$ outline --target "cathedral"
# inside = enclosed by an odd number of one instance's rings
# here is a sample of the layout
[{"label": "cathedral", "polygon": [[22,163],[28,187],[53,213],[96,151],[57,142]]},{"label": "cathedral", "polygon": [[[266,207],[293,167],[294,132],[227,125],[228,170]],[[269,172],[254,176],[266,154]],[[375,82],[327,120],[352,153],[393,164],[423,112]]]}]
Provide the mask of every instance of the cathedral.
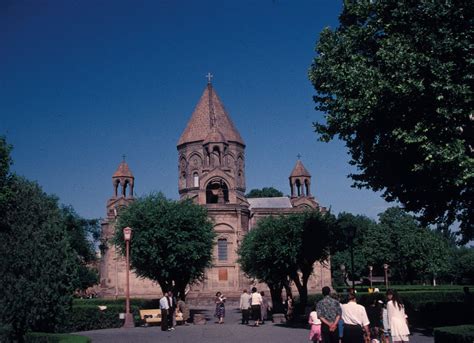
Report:
[{"label": "cathedral", "polygon": [[[216,235],[216,243],[214,247],[212,268],[206,270],[204,281],[190,287],[187,299],[211,297],[219,290],[229,296],[240,294],[242,290],[256,285],[256,281],[250,279],[241,271],[237,261],[237,249],[245,234],[254,227],[260,218],[271,215],[289,214],[310,209],[325,211],[314,198],[311,192],[311,176],[299,158],[289,176],[290,197],[258,198],[246,198],[245,157],[245,143],[219,98],[210,79],[188,123],[177,143],[178,161],[178,189],[181,199],[190,198],[196,203],[206,207],[213,222]],[[102,225],[102,241],[107,247],[102,253],[100,267],[100,295],[107,297],[125,296],[125,261],[110,242],[119,210],[134,200],[133,192],[135,179],[127,163],[123,160],[112,177],[113,196],[107,201],[107,216]],[[138,278],[131,272],[130,291],[133,297],[158,297],[162,293],[159,285],[147,279]],[[331,285],[331,275],[329,261],[322,263],[316,263],[307,288],[310,293],[320,292],[322,286]],[[257,285],[264,290],[266,285]]]}]

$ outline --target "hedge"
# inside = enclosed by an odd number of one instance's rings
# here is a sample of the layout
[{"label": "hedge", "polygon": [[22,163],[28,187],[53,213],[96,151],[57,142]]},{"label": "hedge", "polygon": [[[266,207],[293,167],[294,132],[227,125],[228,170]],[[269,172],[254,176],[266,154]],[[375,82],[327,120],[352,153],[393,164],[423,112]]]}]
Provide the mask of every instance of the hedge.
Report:
[{"label": "hedge", "polygon": [[461,325],[459,326],[455,326],[439,327],[434,329],[434,339],[435,343],[470,343],[474,342],[474,325]]},{"label": "hedge", "polygon": [[[113,328],[120,328],[123,324],[123,320],[119,318],[119,314],[125,312],[124,305],[106,304],[107,308],[102,311],[98,308],[98,305],[89,304],[91,305],[74,305],[69,315],[61,323],[57,330],[59,332],[74,332],[95,330]],[[139,307],[135,305],[131,305],[131,311],[137,323],[139,322]]]},{"label": "hedge", "polygon": [[90,338],[78,335],[67,334],[63,334],[41,333],[33,332],[31,333],[27,333],[25,337],[25,343],[91,343],[92,341]]},{"label": "hedge", "polygon": [[[462,291],[444,291],[434,292],[430,291],[426,292],[416,291],[403,291],[399,293],[405,305],[406,312],[409,318],[410,325],[421,327],[428,327],[430,328],[442,325],[453,325],[466,324],[468,316],[465,314],[469,310],[464,303],[464,295]],[[385,299],[385,293],[374,293],[370,294],[366,293],[358,294],[358,302],[365,306],[369,305],[374,297]],[[311,305],[322,298],[322,294],[316,294],[308,296],[308,304]],[[449,312],[449,316],[445,315]]]}]

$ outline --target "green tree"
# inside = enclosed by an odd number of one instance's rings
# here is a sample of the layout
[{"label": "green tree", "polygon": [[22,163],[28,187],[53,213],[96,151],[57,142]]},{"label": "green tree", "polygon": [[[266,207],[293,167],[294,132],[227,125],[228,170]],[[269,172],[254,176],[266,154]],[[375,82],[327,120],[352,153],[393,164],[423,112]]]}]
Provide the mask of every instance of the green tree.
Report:
[{"label": "green tree", "polygon": [[283,193],[273,187],[265,187],[261,189],[253,189],[247,194],[246,195],[247,198],[255,198],[276,197],[282,197]]},{"label": "green tree", "polygon": [[307,301],[307,283],[312,272],[314,263],[318,261],[322,262],[326,261],[329,255],[332,241],[332,232],[335,226],[333,217],[330,213],[325,214],[315,211],[306,211],[306,212],[284,216],[262,218],[258,223],[256,227],[246,235],[238,251],[240,263],[244,272],[249,276],[264,282],[269,286],[274,304],[280,302],[282,288],[288,285],[288,281],[294,282],[299,294],[301,307],[305,308]]},{"label": "green tree", "polygon": [[269,216],[259,220],[256,227],[246,234],[238,250],[239,262],[243,271],[250,277],[256,279],[260,282],[266,283],[270,290],[272,301],[276,312],[282,311],[281,304],[281,294],[284,287],[289,288],[289,272],[291,268],[296,268],[294,259],[296,246],[293,241],[287,241],[287,227],[283,217],[277,217]]},{"label": "green tree", "polygon": [[[367,266],[375,263],[378,255],[386,256],[385,253],[391,251],[387,246],[385,237],[380,237],[379,232],[376,228],[377,224],[374,220],[362,215],[355,215],[343,212],[338,215],[337,222],[337,228],[334,252],[331,258],[332,271],[336,284],[346,285],[347,279],[352,280],[357,280],[366,275]],[[380,243],[374,246],[365,243],[369,235],[378,235],[377,239]],[[354,251],[354,275],[352,275],[352,270],[350,249],[353,243]],[[351,239],[348,232],[351,227],[355,228],[355,237]],[[345,265],[345,270],[344,275],[341,275],[340,265]]]},{"label": "green tree", "polygon": [[206,207],[193,204],[191,200],[177,201],[166,199],[162,193],[158,193],[139,198],[121,212],[116,226],[115,241],[121,248],[123,254],[125,250],[122,228],[129,226],[133,229],[130,251],[131,268],[141,277],[145,277],[158,282],[163,290],[174,288],[178,295],[184,298],[185,294],[184,290],[187,285],[202,279],[205,269],[211,266],[213,242],[215,235],[212,222],[208,218]]},{"label": "green tree", "polygon": [[7,186],[9,190],[5,204],[6,212],[2,212],[2,226],[0,232],[0,250],[3,254],[0,263],[0,321],[5,331],[10,332],[10,337],[3,337],[2,340],[23,341],[23,335],[27,330],[42,331],[53,331],[57,323],[62,319],[66,317],[71,305],[74,282],[77,276],[77,263],[76,254],[70,246],[69,236],[62,223],[61,212],[56,198],[45,194],[37,184],[15,176],[11,176]]},{"label": "green tree", "polygon": [[53,331],[58,323],[68,315],[72,299],[72,294],[78,283],[85,278],[79,276],[81,266],[90,260],[94,254],[93,246],[86,240],[85,232],[97,224],[83,220],[70,207],[60,208],[56,197],[45,194],[39,185],[11,173],[9,169],[12,162],[10,156],[11,146],[0,136],[0,250],[2,254],[0,261],[0,341],[23,341],[23,335],[27,330],[46,331]]},{"label": "green tree", "polygon": [[0,231],[5,224],[6,226],[5,220],[6,210],[5,208],[7,199],[9,195],[9,189],[7,186],[9,175],[10,166],[12,162],[10,156],[10,152],[12,148],[6,141],[5,137],[0,136]]},{"label": "green tree", "polygon": [[93,264],[97,261],[96,248],[96,244],[99,240],[100,236],[100,227],[98,219],[85,219],[79,216],[71,206],[62,206],[61,213],[63,224],[69,236],[69,244],[76,253],[77,257],[77,265],[78,271],[75,283],[75,289],[80,290],[84,290],[98,283],[99,279],[98,271]]},{"label": "green tree", "polygon": [[459,223],[464,243],[474,237],[474,216],[472,212],[474,195],[474,172],[473,119],[472,115],[473,101],[472,81],[474,64],[472,55],[473,27],[473,2],[468,0],[428,1],[402,1],[398,0],[374,1],[347,0],[339,19],[340,25],[334,30],[327,28],[322,31],[316,49],[317,54],[309,72],[309,77],[316,90],[315,100],[317,109],[325,113],[326,123],[315,123],[315,128],[322,141],[331,141],[336,135],[345,142],[352,158],[350,163],[358,168],[358,172],[350,175],[356,187],[364,187],[383,192],[383,197],[388,201],[398,200],[409,211],[417,213],[424,224],[437,222],[451,225],[456,219]]},{"label": "green tree", "polygon": [[[390,265],[394,273],[394,277],[404,282],[411,282],[425,278],[432,278],[448,269],[450,257],[450,250],[447,241],[438,234],[425,227],[421,226],[415,219],[400,208],[396,207],[388,209],[380,215],[380,221],[379,228],[384,234],[386,238],[392,244],[391,253],[387,258],[386,262]],[[368,241],[367,244],[375,244],[377,243]]]},{"label": "green tree", "polygon": [[[413,216],[408,214],[400,208],[393,207],[380,214],[380,222],[378,223],[362,216],[353,216],[349,214],[344,214],[338,218],[339,226],[353,225],[358,228],[356,237],[354,241],[355,269],[355,279],[368,275],[368,266],[372,265],[374,269],[374,275],[383,275],[383,263],[389,264],[392,279],[403,282],[407,282],[431,280],[434,282],[440,276],[446,275],[451,268],[453,247],[447,239],[438,233],[420,225]],[[337,273],[340,263],[350,267],[350,258],[349,245],[333,255],[332,260],[333,270]]]},{"label": "green tree", "polygon": [[450,272],[449,270],[450,281],[455,281],[456,283],[463,284],[472,285],[474,281],[474,247],[460,247],[454,250],[452,257],[452,262]]},{"label": "green tree", "polygon": [[333,232],[336,227],[336,222],[334,216],[329,213],[323,214],[318,211],[306,211],[302,213],[290,215],[285,218],[288,226],[288,239],[293,240],[297,244],[296,255],[296,268],[291,269],[289,276],[297,288],[299,293],[301,309],[304,311],[307,303],[308,295],[307,283],[313,271],[314,262],[319,262],[324,263],[328,259],[333,245],[334,237]]}]

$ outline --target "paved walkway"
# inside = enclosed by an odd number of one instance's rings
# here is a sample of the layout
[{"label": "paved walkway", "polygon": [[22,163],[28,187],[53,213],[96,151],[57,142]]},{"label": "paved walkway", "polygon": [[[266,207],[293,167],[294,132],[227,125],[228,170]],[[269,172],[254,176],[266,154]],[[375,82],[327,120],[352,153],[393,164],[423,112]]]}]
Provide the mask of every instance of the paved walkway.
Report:
[{"label": "paved walkway", "polygon": [[[309,329],[303,328],[293,328],[274,324],[269,321],[259,327],[248,326],[240,324],[240,312],[234,308],[226,308],[226,323],[221,325],[214,323],[213,312],[212,308],[208,307],[196,310],[205,314],[208,320],[207,325],[198,325],[178,326],[175,331],[166,332],[162,332],[159,327],[138,327],[131,329],[111,329],[81,332],[77,334],[92,338],[92,343],[124,343],[133,342],[146,343],[150,342],[189,343],[203,342],[208,343],[215,343],[240,342],[251,343],[255,342],[262,343],[270,342],[274,343],[299,342],[308,342]],[[433,338],[420,333],[416,333],[409,338],[411,343],[434,343]]]}]

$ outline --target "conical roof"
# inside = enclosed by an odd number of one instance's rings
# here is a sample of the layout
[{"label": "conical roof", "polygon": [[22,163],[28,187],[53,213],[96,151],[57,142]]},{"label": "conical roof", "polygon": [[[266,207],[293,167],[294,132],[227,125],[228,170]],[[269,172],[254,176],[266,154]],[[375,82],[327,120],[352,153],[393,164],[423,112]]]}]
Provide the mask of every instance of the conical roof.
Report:
[{"label": "conical roof", "polygon": [[311,175],[306,169],[301,161],[301,160],[298,159],[294,168],[290,175],[290,177],[298,177],[302,176],[311,177]]},{"label": "conical roof", "polygon": [[241,143],[239,144],[246,145],[235,127],[230,117],[227,113],[220,99],[210,83],[208,83],[190,119],[177,144],[179,146],[183,144],[192,142],[203,141],[207,138],[213,135],[213,128],[215,127],[219,133],[223,135],[227,141]]},{"label": "conical roof", "polygon": [[203,143],[203,144],[212,143],[227,143],[227,141],[223,134],[222,134],[218,128],[214,126],[206,137]]},{"label": "conical roof", "polygon": [[134,177],[131,171],[128,166],[128,165],[125,161],[122,161],[116,171],[113,175],[113,177],[129,177],[134,178]]}]

